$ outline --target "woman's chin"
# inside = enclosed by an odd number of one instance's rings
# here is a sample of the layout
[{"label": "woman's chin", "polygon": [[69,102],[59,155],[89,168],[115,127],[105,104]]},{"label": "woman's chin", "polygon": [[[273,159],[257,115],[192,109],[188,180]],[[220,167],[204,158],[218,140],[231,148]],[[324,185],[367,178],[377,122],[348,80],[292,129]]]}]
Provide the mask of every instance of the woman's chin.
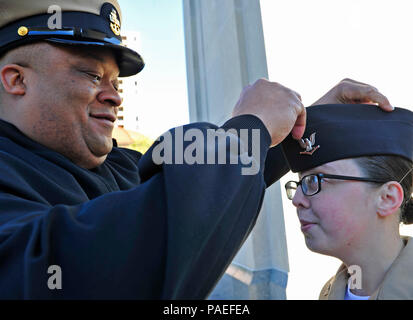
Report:
[{"label": "woman's chin", "polygon": [[331,252],[329,251],[327,246],[324,245],[318,241],[313,237],[305,237],[305,242],[308,249],[313,252],[320,254],[326,255],[330,255],[331,257]]}]

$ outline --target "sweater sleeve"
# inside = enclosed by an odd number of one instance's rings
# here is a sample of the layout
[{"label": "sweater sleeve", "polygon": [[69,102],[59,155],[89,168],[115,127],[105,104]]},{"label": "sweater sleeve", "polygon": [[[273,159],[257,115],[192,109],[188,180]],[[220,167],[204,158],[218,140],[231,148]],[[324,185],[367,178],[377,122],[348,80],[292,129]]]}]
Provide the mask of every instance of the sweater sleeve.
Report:
[{"label": "sweater sleeve", "polygon": [[[239,151],[234,157],[239,160],[231,164],[158,165],[158,169],[154,169],[154,164],[150,157],[153,148],[141,158],[142,179],[150,181],[144,172],[156,173],[162,176],[166,191],[168,207],[167,216],[167,251],[164,286],[162,298],[167,299],[202,299],[206,298],[224,272],[247,237],[254,225],[263,200],[265,185],[263,174],[265,157],[271,140],[267,130],[261,121],[257,117],[248,115],[234,118],[228,121],[220,128],[206,124],[202,126],[202,130],[214,129],[222,129],[228,131],[233,128],[241,135],[240,130],[245,129],[249,130],[249,141],[245,141],[245,153],[252,154],[253,142],[251,129],[258,130],[260,151],[256,159],[250,159],[258,162],[259,171],[255,174],[242,174],[241,156],[246,156]],[[220,149],[215,145],[205,146],[204,152],[209,152],[213,149]],[[233,153],[230,147],[231,140],[226,142],[227,154]]]},{"label": "sweater sleeve", "polygon": [[265,162],[264,176],[266,185],[268,187],[272,185],[275,182],[282,178],[285,174],[289,172],[290,169],[286,160],[280,144],[269,149]]},{"label": "sweater sleeve", "polygon": [[[154,162],[154,154],[162,142],[155,143],[139,162],[139,169],[143,183],[129,190],[108,193],[78,205],[49,205],[40,199],[32,187],[22,188],[25,180],[4,169],[0,179],[0,298],[10,299],[203,299],[207,297],[245,240],[254,225],[263,200],[265,185],[263,171],[270,138],[262,122],[254,116],[242,116],[228,121],[221,129],[249,129],[250,142],[236,134],[230,134],[224,141],[225,163]],[[219,148],[216,144],[198,143],[184,137],[196,137],[195,132],[203,132],[205,140],[210,131],[220,129],[210,124],[200,123],[183,127],[183,152],[191,159],[194,150],[206,159],[213,150],[218,154]],[[61,268],[61,289],[51,289],[48,284],[51,276],[47,268],[55,264]],[[252,134],[254,128],[259,134],[259,153],[254,153]],[[254,165],[259,168],[255,174],[243,174],[242,168]],[[176,142],[177,127],[171,131],[172,141]],[[240,145],[237,149],[231,144],[234,140]],[[177,145],[173,145],[171,153],[176,154]],[[16,192],[15,184],[25,192]]]}]

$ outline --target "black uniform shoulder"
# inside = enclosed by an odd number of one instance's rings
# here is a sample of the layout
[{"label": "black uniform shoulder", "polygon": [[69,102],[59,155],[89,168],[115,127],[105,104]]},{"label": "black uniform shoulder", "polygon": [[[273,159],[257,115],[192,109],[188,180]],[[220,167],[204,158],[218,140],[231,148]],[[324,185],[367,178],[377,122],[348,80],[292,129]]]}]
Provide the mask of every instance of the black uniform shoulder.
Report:
[{"label": "black uniform shoulder", "polygon": [[108,161],[111,163],[126,163],[130,162],[135,165],[137,166],[137,163],[143,155],[140,152],[130,149],[119,147],[113,147],[112,151],[109,153],[106,161]]}]

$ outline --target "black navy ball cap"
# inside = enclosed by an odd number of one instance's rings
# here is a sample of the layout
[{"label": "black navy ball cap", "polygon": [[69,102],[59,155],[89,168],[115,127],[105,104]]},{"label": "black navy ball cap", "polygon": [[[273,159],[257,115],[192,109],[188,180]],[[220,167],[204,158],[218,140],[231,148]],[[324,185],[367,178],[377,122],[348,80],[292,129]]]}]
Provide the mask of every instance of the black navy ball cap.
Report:
[{"label": "black navy ball cap", "polygon": [[391,112],[384,111],[376,106],[361,104],[333,104],[313,106],[306,108],[307,114],[307,126],[303,138],[299,141],[293,139],[291,133],[282,143],[282,148],[290,168],[294,172],[300,172],[308,170],[332,161],[349,158],[380,155],[394,155],[402,157],[413,162],[413,112],[402,108],[396,108]]},{"label": "black navy ball cap", "polygon": [[133,50],[124,46],[122,42],[121,31],[121,14],[119,5],[116,0],[90,0],[86,1],[70,0],[38,0],[34,1],[18,0],[0,0],[0,55],[18,46],[39,41],[45,41],[76,46],[108,47],[114,52],[120,71],[119,77],[130,76],[139,73],[145,65],[141,56]]}]

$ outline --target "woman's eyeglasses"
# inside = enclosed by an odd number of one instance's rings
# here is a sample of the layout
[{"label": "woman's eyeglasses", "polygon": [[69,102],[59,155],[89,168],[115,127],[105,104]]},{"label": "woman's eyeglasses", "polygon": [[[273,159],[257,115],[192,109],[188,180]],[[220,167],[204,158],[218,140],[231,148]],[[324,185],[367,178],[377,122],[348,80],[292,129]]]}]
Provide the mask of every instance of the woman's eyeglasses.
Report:
[{"label": "woman's eyeglasses", "polygon": [[303,177],[299,182],[295,181],[288,181],[285,185],[286,190],[288,199],[292,200],[299,185],[301,185],[301,188],[304,195],[309,196],[313,196],[321,191],[321,183],[324,178],[333,179],[358,181],[380,183],[385,183],[389,181],[385,180],[381,180],[366,178],[336,175],[324,174],[320,173],[318,174],[310,174]]}]

